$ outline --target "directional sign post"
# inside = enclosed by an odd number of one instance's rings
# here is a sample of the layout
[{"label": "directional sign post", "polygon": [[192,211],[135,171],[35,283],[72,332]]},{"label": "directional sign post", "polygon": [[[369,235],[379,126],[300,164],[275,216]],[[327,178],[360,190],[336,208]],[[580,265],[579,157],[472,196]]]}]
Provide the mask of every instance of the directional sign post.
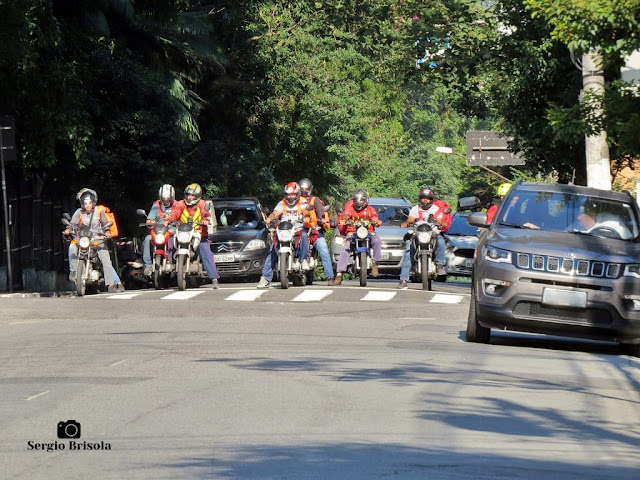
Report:
[{"label": "directional sign post", "polygon": [[471,166],[492,165],[502,166],[503,165],[525,165],[524,159],[518,153],[514,153],[509,150],[508,143],[511,138],[501,136],[500,132],[490,131],[468,131],[466,135],[467,155],[467,165]]},{"label": "directional sign post", "polygon": [[11,249],[9,231],[8,203],[7,194],[5,168],[5,161],[15,161],[16,157],[15,150],[15,122],[13,117],[3,116],[0,119],[0,166],[2,178],[2,187],[4,206],[4,219],[5,235],[7,255],[7,282],[11,293],[13,289],[11,257]]}]

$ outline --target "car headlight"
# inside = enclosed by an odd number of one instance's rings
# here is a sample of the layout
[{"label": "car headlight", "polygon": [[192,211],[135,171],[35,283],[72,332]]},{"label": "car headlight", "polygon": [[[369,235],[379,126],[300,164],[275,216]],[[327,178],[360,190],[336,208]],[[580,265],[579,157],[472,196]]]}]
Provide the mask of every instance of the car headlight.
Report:
[{"label": "car headlight", "polygon": [[638,278],[640,278],[640,264],[628,264],[630,265],[626,265],[623,275]]},{"label": "car headlight", "polygon": [[182,231],[178,233],[177,238],[178,242],[182,244],[187,243],[189,242],[191,237],[191,232]]},{"label": "car headlight", "polygon": [[88,237],[81,237],[78,242],[78,246],[83,249],[88,249],[90,245],[90,238]]},{"label": "car headlight", "polygon": [[363,226],[357,228],[356,234],[358,238],[363,239],[367,238],[369,232],[367,228]]},{"label": "car headlight", "polygon": [[431,237],[431,232],[419,232],[418,235],[418,239],[419,243],[427,243],[430,241]]},{"label": "car headlight", "polygon": [[159,245],[161,245],[165,243],[166,239],[164,234],[156,234],[155,239],[155,243]]},{"label": "car headlight", "polygon": [[484,250],[484,258],[489,261],[499,263],[512,263],[512,256],[510,251],[490,246],[486,246]]},{"label": "car headlight", "polygon": [[290,230],[281,230],[277,232],[278,240],[281,242],[287,242],[291,241],[292,235],[292,231]]},{"label": "car headlight", "polygon": [[341,236],[338,236],[334,237],[334,242],[336,246],[344,246],[346,239],[346,238]]},{"label": "car headlight", "polygon": [[253,240],[249,241],[244,250],[248,251],[251,250],[255,250],[267,248],[265,242],[261,239],[251,239]]}]

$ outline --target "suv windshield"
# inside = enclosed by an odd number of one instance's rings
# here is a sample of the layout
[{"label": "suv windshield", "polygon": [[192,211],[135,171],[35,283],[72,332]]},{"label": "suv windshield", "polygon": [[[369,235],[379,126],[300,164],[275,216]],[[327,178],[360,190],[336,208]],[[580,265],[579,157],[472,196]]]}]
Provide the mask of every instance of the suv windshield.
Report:
[{"label": "suv windshield", "polygon": [[373,207],[378,213],[378,217],[384,224],[389,225],[398,225],[407,220],[410,209],[408,206],[388,205],[374,204]]},{"label": "suv windshield", "polygon": [[236,228],[257,228],[259,221],[258,212],[255,207],[243,206],[220,206],[216,205],[215,211],[218,226]]},{"label": "suv windshield", "polygon": [[520,190],[507,198],[508,203],[502,211],[498,220],[500,224],[516,227],[589,234],[594,235],[627,240],[638,238],[638,221],[631,204],[614,200],[582,195]]}]

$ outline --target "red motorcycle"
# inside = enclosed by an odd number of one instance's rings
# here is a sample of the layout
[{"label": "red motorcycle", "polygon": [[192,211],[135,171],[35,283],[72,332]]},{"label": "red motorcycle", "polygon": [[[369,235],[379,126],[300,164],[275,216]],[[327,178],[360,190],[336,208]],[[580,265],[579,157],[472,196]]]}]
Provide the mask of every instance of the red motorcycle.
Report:
[{"label": "red motorcycle", "polygon": [[[164,226],[160,220],[148,229],[151,237],[151,244],[153,261],[152,268],[152,276],[154,285],[156,289],[163,289],[169,287],[173,276],[175,276],[175,264],[173,260],[173,252],[172,248],[173,242],[173,232],[170,227]],[[147,215],[145,210],[139,209],[136,212],[143,217]]]}]

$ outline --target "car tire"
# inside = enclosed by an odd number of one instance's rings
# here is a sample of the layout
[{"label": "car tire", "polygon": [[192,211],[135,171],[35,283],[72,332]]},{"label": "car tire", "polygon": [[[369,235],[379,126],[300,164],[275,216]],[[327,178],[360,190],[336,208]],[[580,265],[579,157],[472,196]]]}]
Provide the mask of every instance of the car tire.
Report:
[{"label": "car tire", "polygon": [[480,325],[477,310],[477,301],[475,297],[475,288],[472,282],[472,287],[469,312],[466,333],[466,341],[476,343],[489,343],[490,339],[490,328]]},{"label": "car tire", "polygon": [[640,343],[636,344],[624,344],[624,343],[620,345],[622,350],[623,354],[635,357],[640,357]]}]

